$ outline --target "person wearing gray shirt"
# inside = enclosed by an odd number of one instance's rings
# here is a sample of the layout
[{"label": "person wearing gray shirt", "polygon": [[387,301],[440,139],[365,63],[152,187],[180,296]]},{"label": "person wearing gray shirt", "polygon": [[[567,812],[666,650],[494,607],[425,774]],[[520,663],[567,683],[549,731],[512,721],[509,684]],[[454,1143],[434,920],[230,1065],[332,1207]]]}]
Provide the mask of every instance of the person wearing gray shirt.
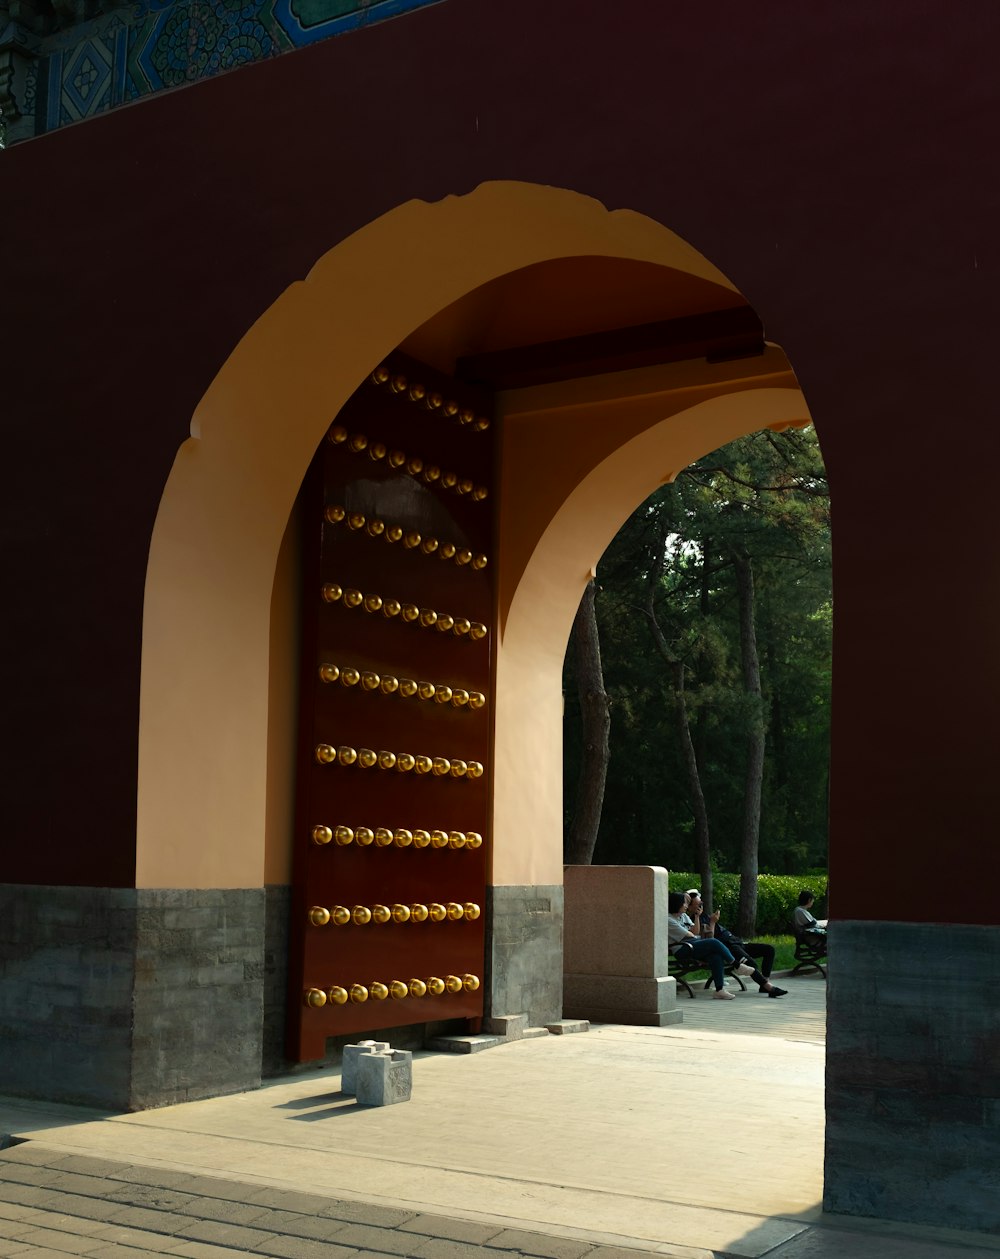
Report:
[{"label": "person wearing gray shirt", "polygon": [[[733,1000],[735,995],[725,990],[725,969],[736,962],[732,954],[720,941],[710,938],[702,939],[690,930],[691,919],[685,914],[690,900],[686,893],[668,893],[668,950],[681,961],[691,957],[705,962],[711,972],[715,988],[714,999]],[[742,963],[737,968],[737,973],[748,975],[752,974],[752,968]]]}]

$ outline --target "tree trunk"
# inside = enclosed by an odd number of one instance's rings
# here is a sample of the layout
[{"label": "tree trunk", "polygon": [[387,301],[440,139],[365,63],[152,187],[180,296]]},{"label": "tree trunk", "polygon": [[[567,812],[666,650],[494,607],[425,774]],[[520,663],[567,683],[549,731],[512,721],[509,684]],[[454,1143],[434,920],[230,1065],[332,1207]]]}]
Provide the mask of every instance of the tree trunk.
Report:
[{"label": "tree trunk", "polygon": [[710,837],[707,810],[701,784],[697,757],[691,735],[685,688],[685,666],[671,649],[656,616],[655,605],[655,591],[663,571],[666,536],[660,535],[658,552],[651,567],[647,592],[646,613],[652,636],[658,651],[670,670],[675,711],[687,775],[692,809],[695,822],[697,857],[702,884],[701,891],[705,906],[711,911],[712,895],[712,876],[710,856]]},{"label": "tree trunk", "polygon": [[739,933],[745,936],[753,935],[756,920],[760,817],[765,744],[765,726],[754,615],[754,582],[752,560],[744,550],[734,554],[739,610],[741,656],[744,687],[749,705],[743,827],[740,870]]},{"label": "tree trunk", "polygon": [[685,693],[685,667],[683,662],[675,660],[671,666],[675,707],[683,755],[687,773],[695,824],[698,869],[700,875],[702,900],[707,911],[711,914],[713,893],[708,815],[700,780],[697,757],[691,735]]},{"label": "tree trunk", "polygon": [[609,756],[610,704],[604,688],[598,629],[595,608],[595,584],[592,579],[586,588],[575,618],[572,634],[582,722],[582,752],[573,822],[566,842],[566,863],[586,865],[592,862],[600,824]]}]

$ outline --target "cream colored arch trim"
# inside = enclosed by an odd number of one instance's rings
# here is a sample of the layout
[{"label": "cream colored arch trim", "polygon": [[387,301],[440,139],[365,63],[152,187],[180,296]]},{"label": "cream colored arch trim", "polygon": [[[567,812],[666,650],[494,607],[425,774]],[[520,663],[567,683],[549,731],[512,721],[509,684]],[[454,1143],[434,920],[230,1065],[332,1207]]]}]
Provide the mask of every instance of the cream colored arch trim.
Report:
[{"label": "cream colored arch trim", "polygon": [[199,405],[165,487],[152,535],[145,594],[140,705],[136,880],[139,887],[248,887],[261,885],[264,873],[270,598],[279,546],[302,477],[329,422],[371,367],[435,312],[498,275],[542,261],[572,255],[602,255],[647,261],[684,271],[732,289],[725,277],[675,234],[635,212],[609,211],[592,199],[561,189],[499,181],[437,203],[407,202],[338,244],[259,318],[226,361]]},{"label": "cream colored arch trim", "polygon": [[632,511],[659,486],[700,457],[741,436],[767,427],[780,428],[809,423],[809,414],[801,392],[794,384],[783,388],[752,388],[719,396],[673,414],[622,445],[600,463],[571,491],[538,541],[512,599],[498,655],[495,719],[494,773],[495,779],[493,884],[500,885],[562,883],[562,668],[569,632],[584,588],[605,548]]}]

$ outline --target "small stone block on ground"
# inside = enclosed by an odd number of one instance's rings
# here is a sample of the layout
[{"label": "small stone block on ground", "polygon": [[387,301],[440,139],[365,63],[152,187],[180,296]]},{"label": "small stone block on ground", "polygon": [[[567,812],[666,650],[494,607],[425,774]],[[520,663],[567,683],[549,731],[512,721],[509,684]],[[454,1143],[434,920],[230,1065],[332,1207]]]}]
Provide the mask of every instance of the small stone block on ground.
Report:
[{"label": "small stone block on ground", "polygon": [[348,1095],[355,1095],[356,1091],[357,1065],[360,1057],[375,1052],[383,1053],[389,1051],[390,1047],[388,1043],[374,1040],[365,1040],[353,1045],[345,1046],[343,1050],[341,1078],[341,1092]]},{"label": "small stone block on ground", "polygon": [[586,1032],[590,1031],[590,1021],[583,1019],[563,1019],[546,1025],[545,1031],[552,1034],[557,1035]]},{"label": "small stone block on ground", "polygon": [[368,1053],[359,1057],[356,1084],[356,1097],[360,1104],[370,1106],[383,1106],[410,1100],[412,1089],[412,1051],[390,1050],[386,1052]]},{"label": "small stone block on ground", "polygon": [[474,1053],[497,1046],[504,1043],[503,1038],[495,1035],[484,1034],[435,1037],[427,1042],[427,1047],[433,1050],[456,1053]]},{"label": "small stone block on ground", "polygon": [[491,1018],[484,1021],[484,1029],[487,1033],[503,1037],[509,1041],[522,1039],[527,1029],[528,1021],[528,1014],[519,1014]]}]

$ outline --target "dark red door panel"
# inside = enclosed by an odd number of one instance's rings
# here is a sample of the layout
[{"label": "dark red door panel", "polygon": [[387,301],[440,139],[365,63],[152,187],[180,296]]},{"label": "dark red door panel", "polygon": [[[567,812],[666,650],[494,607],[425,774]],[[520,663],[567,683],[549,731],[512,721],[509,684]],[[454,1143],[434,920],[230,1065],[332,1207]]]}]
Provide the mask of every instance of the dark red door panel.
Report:
[{"label": "dark red door panel", "polygon": [[482,1015],[489,774],[493,585],[493,437],[488,398],[403,356],[394,356],[362,385],[333,422],[306,479],[303,578],[303,656],[289,994],[289,1054],[298,1061],[322,1057],[327,1037],[452,1018],[477,1019]]}]

